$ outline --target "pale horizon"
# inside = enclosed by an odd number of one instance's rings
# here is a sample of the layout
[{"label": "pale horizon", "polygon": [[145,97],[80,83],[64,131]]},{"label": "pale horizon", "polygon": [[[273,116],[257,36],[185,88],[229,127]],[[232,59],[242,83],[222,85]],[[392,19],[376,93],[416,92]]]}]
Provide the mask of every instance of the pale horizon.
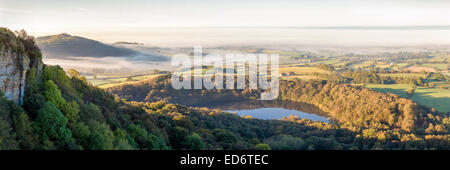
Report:
[{"label": "pale horizon", "polygon": [[214,27],[333,27],[340,26],[344,27],[361,26],[446,26],[450,25],[449,15],[450,2],[443,0],[420,1],[416,0],[401,0],[393,2],[386,0],[371,0],[367,1],[349,0],[334,0],[302,1],[286,0],[277,1],[259,0],[231,0],[224,2],[213,0],[204,1],[198,0],[191,1],[179,0],[156,1],[132,0],[125,2],[115,0],[109,1],[103,0],[94,2],[85,0],[76,1],[54,0],[30,1],[0,0],[0,19],[2,27],[7,27],[13,30],[25,29],[33,33],[45,33],[74,32],[100,30],[104,28],[123,29],[131,28],[135,29],[152,28]]},{"label": "pale horizon", "polygon": [[269,45],[275,43],[279,45],[334,45],[347,46],[384,45],[390,46],[419,45],[450,45],[450,10],[450,2],[442,0],[421,1],[417,0],[400,0],[393,2],[386,0],[369,0],[365,1],[351,0],[322,0],[312,1],[302,0],[298,1],[290,0],[273,1],[265,0],[231,0],[223,2],[216,0],[203,1],[199,0],[188,1],[184,0],[151,1],[137,0],[124,1],[114,0],[102,0],[93,2],[85,0],[76,1],[56,0],[28,1],[6,0],[0,0],[0,27],[6,27],[12,30],[18,30],[25,29],[29,34],[37,37],[65,33],[84,37],[107,43],[113,43],[119,41],[127,41],[138,42],[158,46],[191,46],[196,45],[209,46],[232,45]]}]

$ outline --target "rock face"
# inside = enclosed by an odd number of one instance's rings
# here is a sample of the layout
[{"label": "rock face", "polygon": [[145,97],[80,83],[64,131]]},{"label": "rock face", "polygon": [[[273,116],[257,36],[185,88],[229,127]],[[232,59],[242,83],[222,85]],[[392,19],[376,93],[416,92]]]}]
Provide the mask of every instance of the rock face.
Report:
[{"label": "rock face", "polygon": [[29,68],[30,63],[30,59],[26,56],[21,53],[10,50],[0,49],[0,89],[4,94],[6,98],[11,100],[20,105],[23,103],[24,90],[25,84],[26,73]]},{"label": "rock face", "polygon": [[4,94],[4,97],[11,100],[20,105],[24,104],[23,103],[23,98],[25,94],[25,85],[30,82],[26,82],[27,72],[30,68],[35,69],[34,73],[39,82],[44,66],[42,62],[42,55],[39,49],[35,44],[33,36],[28,36],[26,32],[22,30],[22,31],[14,33],[9,29],[0,27],[0,92]]}]

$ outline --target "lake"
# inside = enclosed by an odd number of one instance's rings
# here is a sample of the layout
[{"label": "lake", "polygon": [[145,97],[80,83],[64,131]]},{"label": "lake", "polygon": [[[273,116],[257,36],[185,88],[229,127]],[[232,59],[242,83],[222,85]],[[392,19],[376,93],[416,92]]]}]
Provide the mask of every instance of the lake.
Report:
[{"label": "lake", "polygon": [[220,103],[204,105],[197,105],[197,107],[207,107],[213,109],[218,109],[223,110],[227,112],[235,113],[242,116],[246,116],[248,115],[258,119],[263,119],[267,120],[274,119],[281,119],[284,117],[288,117],[291,115],[316,121],[326,122],[330,122],[327,117],[327,114],[316,107],[312,105],[304,103],[293,102],[285,101],[239,101],[241,102],[236,102]]}]

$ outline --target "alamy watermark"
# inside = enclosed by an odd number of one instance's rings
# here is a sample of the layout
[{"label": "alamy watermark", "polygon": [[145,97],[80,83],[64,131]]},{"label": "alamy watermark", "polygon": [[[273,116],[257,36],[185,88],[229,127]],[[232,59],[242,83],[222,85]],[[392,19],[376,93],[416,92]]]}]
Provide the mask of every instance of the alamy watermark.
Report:
[{"label": "alamy watermark", "polygon": [[261,95],[260,100],[273,100],[277,98],[279,94],[279,54],[274,54],[268,55],[263,53],[257,54],[250,53],[246,54],[237,53],[237,54],[230,53],[223,56],[216,54],[209,54],[203,57],[202,47],[198,46],[195,46],[193,59],[187,55],[183,54],[177,54],[172,58],[171,65],[179,68],[172,74],[171,81],[172,87],[175,89],[244,89],[262,89],[265,91]]}]

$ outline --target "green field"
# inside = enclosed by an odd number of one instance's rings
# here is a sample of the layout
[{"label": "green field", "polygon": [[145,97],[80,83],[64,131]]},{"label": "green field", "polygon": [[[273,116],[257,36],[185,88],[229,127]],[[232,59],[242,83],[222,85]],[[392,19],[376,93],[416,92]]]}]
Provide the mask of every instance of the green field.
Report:
[{"label": "green field", "polygon": [[297,75],[312,75],[314,73],[321,73],[330,74],[331,72],[327,70],[321,69],[317,67],[280,67],[279,69],[279,73],[282,74],[282,73],[289,74],[290,72],[294,72]]},{"label": "green field", "polygon": [[419,78],[417,77],[423,77],[424,79],[425,75],[424,74],[408,73],[394,73],[390,74],[380,74],[380,76],[385,77],[407,77],[411,78],[415,77]]},{"label": "green field", "polygon": [[368,67],[374,65],[375,65],[374,61],[367,60],[369,61],[366,61],[359,63],[351,65],[350,67],[355,68],[353,69],[362,68]]},{"label": "green field", "polygon": [[449,65],[447,64],[423,64],[420,66],[428,67],[432,67],[439,70],[447,70]]},{"label": "green field", "polygon": [[[417,87],[412,97],[413,101],[428,107],[432,107],[441,112],[450,112],[450,90],[448,89],[439,88]],[[411,89],[411,85],[405,84],[391,84],[387,85],[377,84],[368,84],[364,87],[368,88],[385,93],[391,93],[396,94],[402,97],[409,98],[407,94],[408,89]]]},{"label": "green field", "polygon": [[126,80],[128,78],[98,78],[96,79],[88,79],[88,82],[95,86],[99,86],[100,85],[112,83],[117,82],[121,82]]},{"label": "green field", "polygon": [[402,70],[411,64],[405,63],[395,63],[392,67],[393,70],[397,70],[398,71]]},{"label": "green field", "polygon": [[324,78],[319,77],[311,75],[299,75],[297,76],[283,76],[282,79],[289,80],[295,79],[299,79],[307,81],[313,79],[321,79],[323,80]]},{"label": "green field", "polygon": [[107,88],[119,85],[135,83],[144,80],[156,77],[161,75],[163,74],[150,74],[148,75],[141,75],[126,77],[122,77],[110,76],[112,77],[103,76],[100,78],[88,78],[87,81],[93,85],[102,88]]},{"label": "green field", "polygon": [[341,63],[341,60],[339,59],[329,59],[327,60],[322,61],[318,62],[315,63],[321,64],[334,65],[336,65]]}]

